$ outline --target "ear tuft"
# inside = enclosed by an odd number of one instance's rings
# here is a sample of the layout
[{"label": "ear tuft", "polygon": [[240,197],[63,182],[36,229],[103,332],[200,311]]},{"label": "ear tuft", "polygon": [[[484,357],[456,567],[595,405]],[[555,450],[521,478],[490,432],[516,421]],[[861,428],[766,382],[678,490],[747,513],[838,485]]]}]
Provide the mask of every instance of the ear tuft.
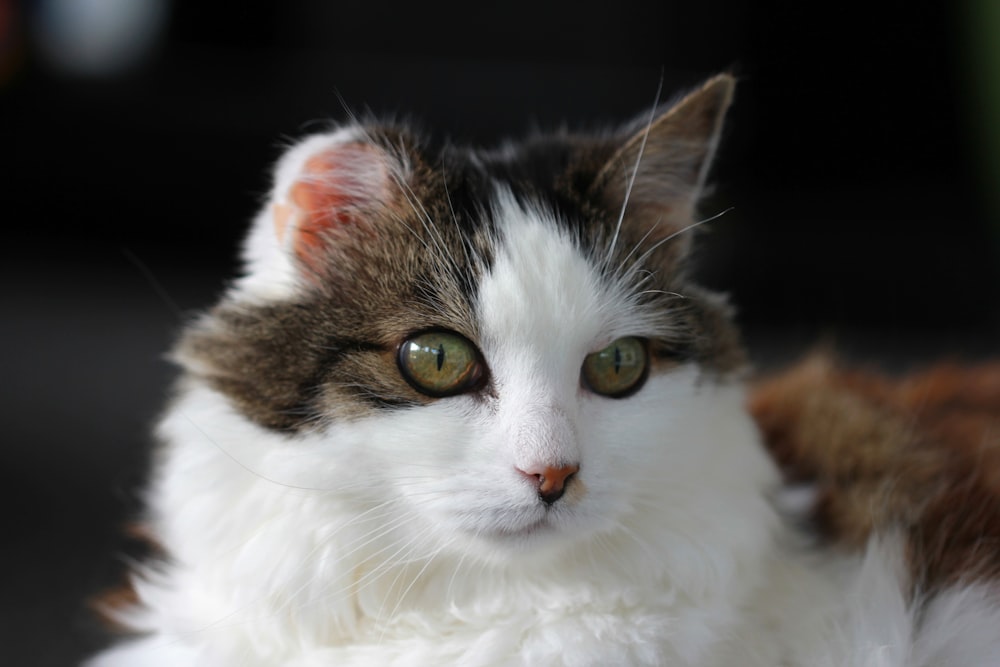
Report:
[{"label": "ear tuft", "polygon": [[331,133],[309,137],[290,149],[279,161],[270,200],[259,215],[245,245],[246,275],[243,283],[258,293],[284,294],[304,280],[314,280],[323,274],[330,246],[349,237],[374,235],[381,212],[392,204],[395,179],[402,176],[400,160],[370,140],[361,128],[349,127]]},{"label": "ear tuft", "polygon": [[283,192],[276,192],[276,200],[273,205],[273,219],[275,232],[279,241],[300,260],[310,264],[316,261],[326,243],[346,234],[371,233],[370,221],[375,210],[385,206],[389,198],[390,173],[387,157],[382,150],[368,143],[350,142],[325,147],[319,152],[308,156],[299,169],[294,179]]}]

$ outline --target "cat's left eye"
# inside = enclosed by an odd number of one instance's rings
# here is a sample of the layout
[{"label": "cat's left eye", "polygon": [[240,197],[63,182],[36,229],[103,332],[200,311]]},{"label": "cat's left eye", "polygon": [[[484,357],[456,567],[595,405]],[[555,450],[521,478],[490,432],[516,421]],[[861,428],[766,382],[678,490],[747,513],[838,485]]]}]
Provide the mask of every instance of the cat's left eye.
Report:
[{"label": "cat's left eye", "polygon": [[479,351],[468,339],[456,333],[445,331],[429,331],[407,338],[399,348],[398,363],[402,376],[414,389],[428,396],[437,397],[451,396],[467,392],[479,385],[484,375],[484,368]]},{"label": "cat's left eye", "polygon": [[586,357],[582,369],[582,376],[585,386],[595,393],[614,398],[622,398],[632,394],[642,386],[648,374],[648,354],[646,342],[642,339],[631,337],[624,337],[614,341],[607,347]]}]

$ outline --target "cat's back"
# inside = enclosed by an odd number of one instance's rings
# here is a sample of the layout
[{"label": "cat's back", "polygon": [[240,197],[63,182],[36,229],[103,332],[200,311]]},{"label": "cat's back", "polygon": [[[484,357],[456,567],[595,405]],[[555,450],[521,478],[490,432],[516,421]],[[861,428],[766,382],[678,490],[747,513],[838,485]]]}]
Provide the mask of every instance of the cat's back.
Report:
[{"label": "cat's back", "polygon": [[[760,380],[753,386],[748,404],[770,451],[784,473],[788,488],[797,489],[807,533],[813,538],[802,551],[804,562],[831,570],[829,596],[842,600],[842,608],[830,614],[850,650],[836,662],[837,648],[827,648],[828,664],[987,665],[1000,661],[1000,412],[1000,363],[942,364],[898,378],[866,370],[843,368],[826,355],[815,355],[788,370]],[[872,648],[861,657],[867,641]]]}]

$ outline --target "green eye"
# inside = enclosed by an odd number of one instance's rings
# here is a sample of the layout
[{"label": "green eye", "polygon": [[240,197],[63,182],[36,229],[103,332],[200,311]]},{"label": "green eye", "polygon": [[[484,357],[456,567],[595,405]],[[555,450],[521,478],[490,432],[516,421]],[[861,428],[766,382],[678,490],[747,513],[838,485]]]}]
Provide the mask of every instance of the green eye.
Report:
[{"label": "green eye", "polygon": [[404,341],[399,350],[398,363],[402,376],[417,391],[433,397],[443,397],[463,393],[473,388],[483,376],[483,366],[479,352],[471,342],[459,334],[443,331],[432,331],[416,335]]},{"label": "green eye", "polygon": [[584,383],[593,392],[609,397],[620,398],[631,394],[639,389],[647,376],[648,362],[647,346],[641,338],[626,337],[615,340],[606,348],[586,357],[582,369]]}]

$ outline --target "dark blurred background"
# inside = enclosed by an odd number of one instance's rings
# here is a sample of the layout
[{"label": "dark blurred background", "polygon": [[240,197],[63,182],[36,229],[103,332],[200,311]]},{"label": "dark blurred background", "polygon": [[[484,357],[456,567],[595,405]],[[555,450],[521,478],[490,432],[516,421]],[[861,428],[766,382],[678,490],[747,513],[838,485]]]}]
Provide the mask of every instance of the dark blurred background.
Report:
[{"label": "dark blurred background", "polygon": [[149,446],[148,432],[173,373],[161,356],[189,312],[208,305],[234,271],[237,242],[268,186],[268,170],[284,142],[352,109],[412,117],[441,137],[488,143],[538,127],[598,127],[630,118],[650,106],[661,78],[670,92],[724,69],[742,80],[714,174],[717,190],[705,203],[706,214],[735,207],[701,237],[700,268],[706,282],[731,293],[760,369],[790,361],[818,341],[833,341],[847,358],[897,371],[943,356],[975,360],[996,352],[1000,311],[1000,4],[990,0],[869,2],[862,9],[840,3],[732,0],[541,3],[512,0],[500,5],[277,0],[235,3],[165,0],[0,0],[0,219],[0,371],[0,459],[4,507],[0,537],[0,662],[13,665],[72,665],[101,642],[81,601],[119,576],[125,544],[119,530],[131,512]]}]

